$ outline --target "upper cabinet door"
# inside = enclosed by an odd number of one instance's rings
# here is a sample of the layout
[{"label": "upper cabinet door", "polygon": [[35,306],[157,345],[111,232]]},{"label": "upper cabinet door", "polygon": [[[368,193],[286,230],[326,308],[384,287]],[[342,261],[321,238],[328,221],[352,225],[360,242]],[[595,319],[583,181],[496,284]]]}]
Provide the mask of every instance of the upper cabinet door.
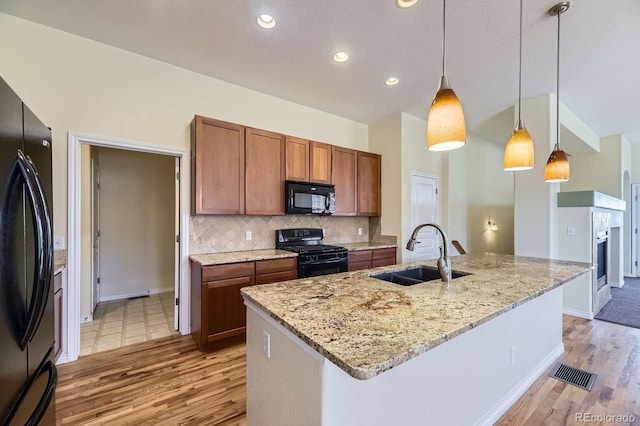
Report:
[{"label": "upper cabinet door", "polygon": [[310,146],[309,141],[291,136],[286,136],[286,180],[303,181],[309,181],[309,160],[310,156],[309,147]]},{"label": "upper cabinet door", "polygon": [[336,197],[335,202],[335,211],[334,215],[351,216],[357,215],[357,151],[350,149],[336,146],[332,146],[332,165],[331,169],[332,183],[334,184]]},{"label": "upper cabinet door", "polygon": [[358,169],[358,216],[381,216],[381,155],[358,151],[357,155],[358,159],[357,163]]},{"label": "upper cabinet door", "polygon": [[283,215],[285,206],[285,139],[283,135],[256,129],[247,128],[245,138],[245,214],[262,215]]},{"label": "upper cabinet door", "polygon": [[331,160],[332,158],[331,145],[323,143],[310,141],[310,172],[309,181],[318,183],[331,184]]},{"label": "upper cabinet door", "polygon": [[245,210],[245,182],[244,127],[234,124],[195,115],[192,125],[191,153],[192,157],[192,214],[244,214]]}]

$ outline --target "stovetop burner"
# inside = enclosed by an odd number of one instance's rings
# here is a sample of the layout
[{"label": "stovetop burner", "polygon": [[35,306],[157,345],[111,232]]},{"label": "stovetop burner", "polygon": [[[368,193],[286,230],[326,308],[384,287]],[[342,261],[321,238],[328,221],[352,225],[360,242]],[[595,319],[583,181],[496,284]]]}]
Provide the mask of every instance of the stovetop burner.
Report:
[{"label": "stovetop burner", "polygon": [[323,244],[323,229],[317,228],[298,228],[296,229],[285,229],[276,231],[276,248],[286,250],[293,251],[302,254],[337,253],[347,252],[344,247]]},{"label": "stovetop burner", "polygon": [[311,245],[303,244],[305,245],[287,244],[277,246],[279,249],[308,254],[309,253],[320,253],[339,252],[347,250],[344,247],[328,245],[318,244]]}]

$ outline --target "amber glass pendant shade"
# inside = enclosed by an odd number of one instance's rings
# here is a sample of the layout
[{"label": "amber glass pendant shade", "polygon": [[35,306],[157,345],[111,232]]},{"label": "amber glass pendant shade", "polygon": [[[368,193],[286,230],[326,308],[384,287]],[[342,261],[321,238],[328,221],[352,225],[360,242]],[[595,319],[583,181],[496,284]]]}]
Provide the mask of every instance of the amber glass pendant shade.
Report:
[{"label": "amber glass pendant shade", "polygon": [[503,165],[505,171],[518,171],[529,170],[534,167],[534,145],[531,136],[525,127],[519,122],[519,124],[513,132],[509,140],[505,149]]},{"label": "amber glass pendant shade", "polygon": [[464,146],[466,142],[466,131],[464,115],[462,107],[454,91],[450,88],[446,75],[441,78],[440,88],[435,96],[428,114],[427,127],[427,145],[429,150],[434,151],[442,151],[455,149]]},{"label": "amber glass pendant shade", "polygon": [[563,150],[562,151],[557,144],[556,147],[548,159],[545,169],[544,176],[545,182],[565,182],[569,180],[570,170],[569,162],[567,156]]}]

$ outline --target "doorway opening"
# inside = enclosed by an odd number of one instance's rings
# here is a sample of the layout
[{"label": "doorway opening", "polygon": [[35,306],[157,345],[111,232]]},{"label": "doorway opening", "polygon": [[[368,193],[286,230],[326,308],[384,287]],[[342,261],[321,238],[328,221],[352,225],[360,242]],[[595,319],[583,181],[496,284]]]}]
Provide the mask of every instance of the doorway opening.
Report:
[{"label": "doorway opening", "polygon": [[[188,234],[188,183],[179,176],[188,172],[188,152],[133,142],[93,137],[69,133],[69,213],[67,351],[58,360],[64,362],[76,360],[81,352],[81,330],[83,339],[82,355],[131,343],[161,337],[177,330],[184,335],[189,331],[188,306],[178,302],[188,297],[188,269],[188,244],[182,236]],[[99,327],[113,336],[100,342]],[[127,333],[127,323],[137,329]],[[119,328],[123,334],[116,337],[114,330]],[[80,321],[91,321],[87,327]]]},{"label": "doorway opening", "polygon": [[81,244],[90,248],[81,252],[81,329],[80,356],[167,336],[176,333],[174,305],[176,268],[175,253],[176,235],[174,215],[177,195],[174,190],[176,160],[174,156],[94,146],[86,144],[81,147],[83,175],[90,172],[91,181],[81,181],[81,221],[84,230],[86,222],[91,223],[90,232],[83,232]]}]

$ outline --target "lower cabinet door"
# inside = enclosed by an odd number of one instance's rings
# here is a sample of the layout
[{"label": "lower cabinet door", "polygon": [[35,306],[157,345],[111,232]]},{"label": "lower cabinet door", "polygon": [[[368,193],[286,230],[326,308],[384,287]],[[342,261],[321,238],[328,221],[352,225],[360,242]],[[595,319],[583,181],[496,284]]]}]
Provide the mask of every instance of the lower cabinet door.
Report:
[{"label": "lower cabinet door", "polygon": [[246,326],[246,309],[240,291],[240,289],[254,284],[254,277],[252,276],[203,283],[202,342],[212,342],[244,333]]}]

